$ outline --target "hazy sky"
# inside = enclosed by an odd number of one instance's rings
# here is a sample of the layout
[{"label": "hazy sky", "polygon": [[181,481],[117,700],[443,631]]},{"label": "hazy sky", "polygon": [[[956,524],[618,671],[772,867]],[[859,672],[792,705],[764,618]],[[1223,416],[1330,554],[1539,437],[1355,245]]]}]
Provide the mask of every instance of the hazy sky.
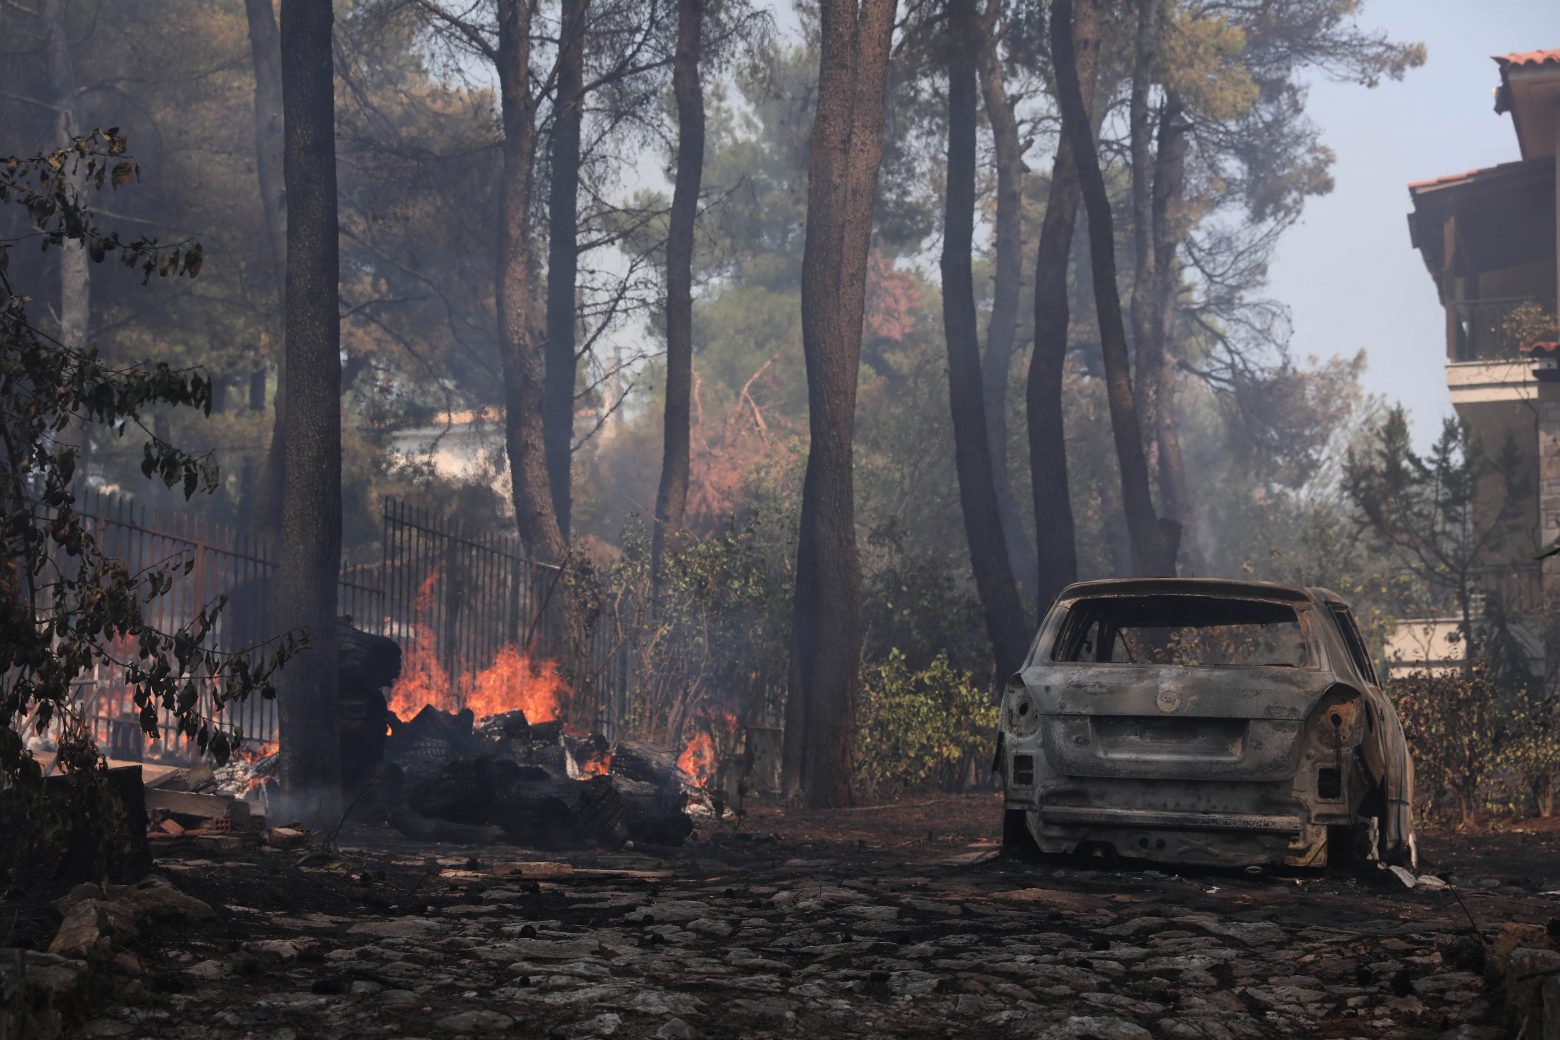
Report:
[{"label": "hazy sky", "polygon": [[1407,237],[1408,183],[1520,158],[1510,118],[1494,114],[1491,90],[1499,81],[1492,55],[1560,46],[1560,0],[1367,0],[1362,24],[1387,28],[1395,38],[1423,41],[1429,50],[1426,65],[1373,89],[1319,82],[1312,88],[1308,109],[1336,156],[1333,193],[1308,202],[1301,225],[1287,232],[1271,274],[1271,294],[1291,307],[1294,327],[1293,352],[1297,359],[1367,351],[1366,387],[1409,408],[1417,441],[1424,445],[1439,431],[1441,417],[1452,414],[1444,376],[1444,315],[1428,272]]}]

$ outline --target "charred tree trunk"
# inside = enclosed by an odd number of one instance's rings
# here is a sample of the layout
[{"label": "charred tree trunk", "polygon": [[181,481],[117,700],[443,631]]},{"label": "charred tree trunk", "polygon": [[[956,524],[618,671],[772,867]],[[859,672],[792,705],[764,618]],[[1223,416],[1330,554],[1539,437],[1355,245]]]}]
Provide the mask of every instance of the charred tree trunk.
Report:
[{"label": "charred tree trunk", "polygon": [[[1152,206],[1155,278],[1152,321],[1150,327],[1151,347],[1165,362],[1171,357],[1180,273],[1175,259],[1186,228],[1181,213],[1184,191],[1188,125],[1183,121],[1184,107],[1178,94],[1168,91],[1160,114]],[[1174,368],[1162,361],[1159,370],[1160,385],[1154,432],[1158,447],[1158,476],[1162,514],[1181,525],[1184,531],[1190,520],[1190,506],[1174,408]],[[1188,547],[1190,564],[1196,571],[1194,541]]]},{"label": "charred tree trunk", "polygon": [[948,358],[949,389],[960,500],[974,576],[1000,681],[1004,681],[1020,667],[1027,644],[1028,626],[1013,577],[1000,516],[982,392],[982,377],[972,270],[976,165],[978,16],[973,0],[949,0],[947,181],[944,236],[941,264],[944,327]]},{"label": "charred tree trunk", "polygon": [[333,823],[339,814],[341,778],[338,709],[336,594],[341,552],[339,290],[338,228],[332,49],[333,14],[330,0],[284,0],[281,13],[281,77],[285,123],[284,174],[291,217],[288,222],[285,337],[287,385],[284,420],[288,431],[284,460],[283,537],[279,582],[281,617],[307,630],[311,647],[283,671],[279,708],[283,792],[295,814],[322,824]]},{"label": "charred tree trunk", "polygon": [[517,526],[528,555],[547,563],[561,564],[567,552],[550,490],[543,427],[545,352],[534,331],[532,308],[534,276],[530,237],[529,204],[536,142],[535,107],[529,83],[531,7],[525,0],[500,0],[498,7],[499,39],[495,56],[500,85],[502,123],[504,132],[497,301],[501,362],[505,388],[505,432]]},{"label": "charred tree trunk", "polygon": [[[283,170],[284,131],[279,38],[271,0],[245,0],[249,40],[255,86],[254,108],[256,163],[259,189],[277,300],[277,315],[285,313],[286,255],[286,226],[285,181]],[[253,529],[273,539],[281,528],[282,475],[285,435],[283,416],[284,350],[273,344],[278,371],[278,386],[275,398],[271,439],[266,451],[258,485],[253,487],[249,513]],[[272,334],[280,332],[272,321]]]},{"label": "charred tree trunk", "polygon": [[546,294],[545,382],[543,404],[545,453],[552,503],[561,537],[568,541],[572,506],[571,468],[575,382],[577,370],[575,342],[578,253],[578,198],[583,97],[585,24],[589,0],[563,0],[561,11],[561,39],[557,70],[557,96],[551,141],[551,177],[549,187],[549,231]]},{"label": "charred tree trunk", "polygon": [[1017,341],[1017,328],[1022,267],[1022,195],[1025,166],[1016,117],[1006,91],[995,28],[1001,5],[992,3],[984,22],[980,51],[980,80],[984,103],[992,131],[997,181],[994,255],[994,292],[982,369],[987,436],[1001,522],[1011,566],[1022,596],[1033,597],[1032,583],[1038,567],[1034,547],[1027,536],[1008,471],[1008,396]]},{"label": "charred tree trunk", "polygon": [[896,2],[887,0],[821,0],[821,49],[816,114],[810,148],[807,221],[802,280],[803,345],[808,379],[810,443],[801,510],[784,756],[787,790],[816,808],[846,804],[851,800],[850,765],[861,634],[859,569],[854,536],[853,434],[867,264],[882,143],[888,63]]},{"label": "charred tree trunk", "polygon": [[[39,10],[44,32],[45,63],[55,113],[54,142],[56,147],[65,147],[80,134],[74,103],[77,86],[73,62],[69,51],[64,0],[42,0]],[[85,242],[66,240],[58,248],[58,326],[59,341],[69,349],[81,351],[86,346],[91,302],[91,284],[88,253]],[[79,163],[67,163],[62,175],[72,182],[73,191],[79,194],[83,186],[83,179],[78,170]]]},{"label": "charred tree trunk", "polygon": [[1162,521],[1155,512],[1141,429],[1131,382],[1130,361],[1114,260],[1114,220],[1081,87],[1074,48],[1072,0],[1055,0],[1049,32],[1064,131],[1071,143],[1088,225],[1096,307],[1115,446],[1121,474],[1123,509],[1131,535],[1137,573],[1153,575],[1174,575],[1180,529],[1171,521]]},{"label": "charred tree trunk", "polygon": [[1134,264],[1130,314],[1136,363],[1134,387],[1138,412],[1145,439],[1144,449],[1151,458],[1157,456],[1158,409],[1163,367],[1163,343],[1154,336],[1156,287],[1156,258],[1153,223],[1154,151],[1149,95],[1152,86],[1154,57],[1158,41],[1160,0],[1138,0],[1134,59],[1129,100],[1129,136],[1133,257]]},{"label": "charred tree trunk", "polygon": [[[1065,437],[1063,383],[1070,319],[1069,271],[1080,195],[1071,142],[1064,133],[1058,141],[1036,257],[1034,305],[1034,346],[1026,387],[1026,413],[1037,552],[1037,608],[1042,614],[1060,590],[1077,579],[1076,534],[1070,499]],[[1098,40],[1094,30],[1094,0],[1084,0],[1074,31],[1080,85],[1086,110],[1091,111]]]},{"label": "charred tree trunk", "polygon": [[652,551],[652,578],[655,599],[659,601],[665,554],[678,545],[683,529],[689,481],[692,365],[692,268],[695,226],[704,155],[705,118],[700,69],[703,11],[703,0],[678,0],[678,35],[672,75],[678,122],[678,141],[674,189],[666,249],[667,265],[666,284],[667,364],[662,471],[656,501]]}]

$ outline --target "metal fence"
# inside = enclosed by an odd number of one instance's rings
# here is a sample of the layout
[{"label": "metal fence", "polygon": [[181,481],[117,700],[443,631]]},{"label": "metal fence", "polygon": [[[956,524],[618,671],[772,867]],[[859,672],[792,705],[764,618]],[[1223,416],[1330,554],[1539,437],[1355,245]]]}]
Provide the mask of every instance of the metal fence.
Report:
[{"label": "metal fence", "polygon": [[[285,621],[275,617],[272,598],[277,566],[274,551],[248,533],[208,521],[193,512],[162,510],[86,487],[77,493],[77,507],[100,548],[135,572],[181,559],[189,561],[190,573],[177,577],[167,593],[145,603],[147,622],[164,632],[187,624],[224,594],[228,600],[211,633],[214,648],[229,651],[244,649],[271,639],[285,630]],[[97,664],[79,683],[89,717],[103,745],[123,754],[140,750],[129,693],[116,669]],[[377,617],[383,613],[383,593],[360,568],[344,568],[337,587],[340,611],[357,617]],[[276,709],[274,701],[252,697],[224,709],[223,719],[240,726],[249,741],[275,741]]]},{"label": "metal fence", "polygon": [[[439,707],[460,708],[508,650],[534,661],[551,662],[567,677],[570,715],[611,736],[630,682],[615,617],[604,617],[590,628],[585,646],[574,649],[561,636],[561,569],[527,559],[515,535],[468,531],[460,520],[442,519],[428,510],[388,499],[384,506],[381,560],[344,567],[338,583],[338,612],[362,630],[392,638],[402,647],[404,671],[443,682]],[[86,488],[77,494],[77,507],[103,551],[136,571],[178,559],[190,561],[190,573],[176,577],[170,592],[147,602],[147,622],[164,631],[188,624],[199,611],[225,595],[228,601],[211,634],[215,648],[230,651],[258,645],[285,632],[288,619],[278,616],[273,599],[278,557],[274,549],[249,533],[209,521],[192,512],[159,509]],[[78,684],[101,745],[117,756],[140,756],[142,745],[129,692],[117,670],[99,665]],[[225,708],[222,719],[240,726],[251,745],[277,739],[276,703],[253,697]]]}]

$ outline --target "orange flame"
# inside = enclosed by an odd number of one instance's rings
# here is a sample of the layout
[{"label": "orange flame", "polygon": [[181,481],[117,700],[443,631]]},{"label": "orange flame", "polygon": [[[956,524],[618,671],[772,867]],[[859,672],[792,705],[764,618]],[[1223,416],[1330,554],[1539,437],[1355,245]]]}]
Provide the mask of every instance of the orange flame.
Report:
[{"label": "orange flame", "polygon": [[563,718],[572,694],[554,662],[544,658],[532,658],[513,645],[502,646],[491,663],[478,671],[461,673],[458,683],[438,658],[434,629],[424,621],[431,612],[439,576],[437,567],[424,578],[414,602],[415,620],[404,658],[401,677],[392,687],[388,707],[400,720],[410,720],[426,705],[448,713],[470,707],[477,719],[517,709],[524,713],[528,722],[537,723]]},{"label": "orange flame", "polygon": [[512,646],[505,646],[500,650],[493,663],[473,677],[465,703],[479,718],[517,709],[522,711],[531,724],[560,718],[570,693],[554,662],[546,659],[532,660]]},{"label": "orange flame", "polygon": [[699,786],[705,786],[713,779],[716,769],[716,749],[713,740],[708,733],[700,731],[693,736],[677,761],[677,767],[692,777]]},{"label": "orange flame", "polygon": [[611,764],[611,752],[605,752],[598,756],[579,763],[582,773],[587,776],[597,776],[606,775],[610,772]]}]

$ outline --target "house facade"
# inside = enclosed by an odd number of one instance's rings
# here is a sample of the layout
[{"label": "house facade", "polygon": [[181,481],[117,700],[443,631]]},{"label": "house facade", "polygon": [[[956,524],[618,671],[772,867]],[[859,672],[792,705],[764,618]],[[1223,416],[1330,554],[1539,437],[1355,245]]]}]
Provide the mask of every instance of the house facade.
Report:
[{"label": "house facade", "polygon": [[[1553,327],[1560,282],[1557,255],[1560,250],[1560,178],[1555,147],[1560,135],[1560,48],[1496,56],[1500,80],[1495,92],[1495,113],[1510,116],[1517,141],[1516,160],[1410,184],[1409,240],[1422,257],[1445,311],[1445,369],[1453,406],[1492,455],[1510,438],[1522,454],[1533,493],[1521,503],[1513,534],[1482,564],[1481,585],[1512,613],[1527,616],[1525,639],[1542,667],[1544,654],[1542,634],[1535,617],[1546,602],[1560,601],[1560,554],[1538,559],[1544,549],[1560,541],[1560,365]],[[1387,643],[1390,669],[1456,667],[1462,658],[1454,619],[1407,620]]]}]

